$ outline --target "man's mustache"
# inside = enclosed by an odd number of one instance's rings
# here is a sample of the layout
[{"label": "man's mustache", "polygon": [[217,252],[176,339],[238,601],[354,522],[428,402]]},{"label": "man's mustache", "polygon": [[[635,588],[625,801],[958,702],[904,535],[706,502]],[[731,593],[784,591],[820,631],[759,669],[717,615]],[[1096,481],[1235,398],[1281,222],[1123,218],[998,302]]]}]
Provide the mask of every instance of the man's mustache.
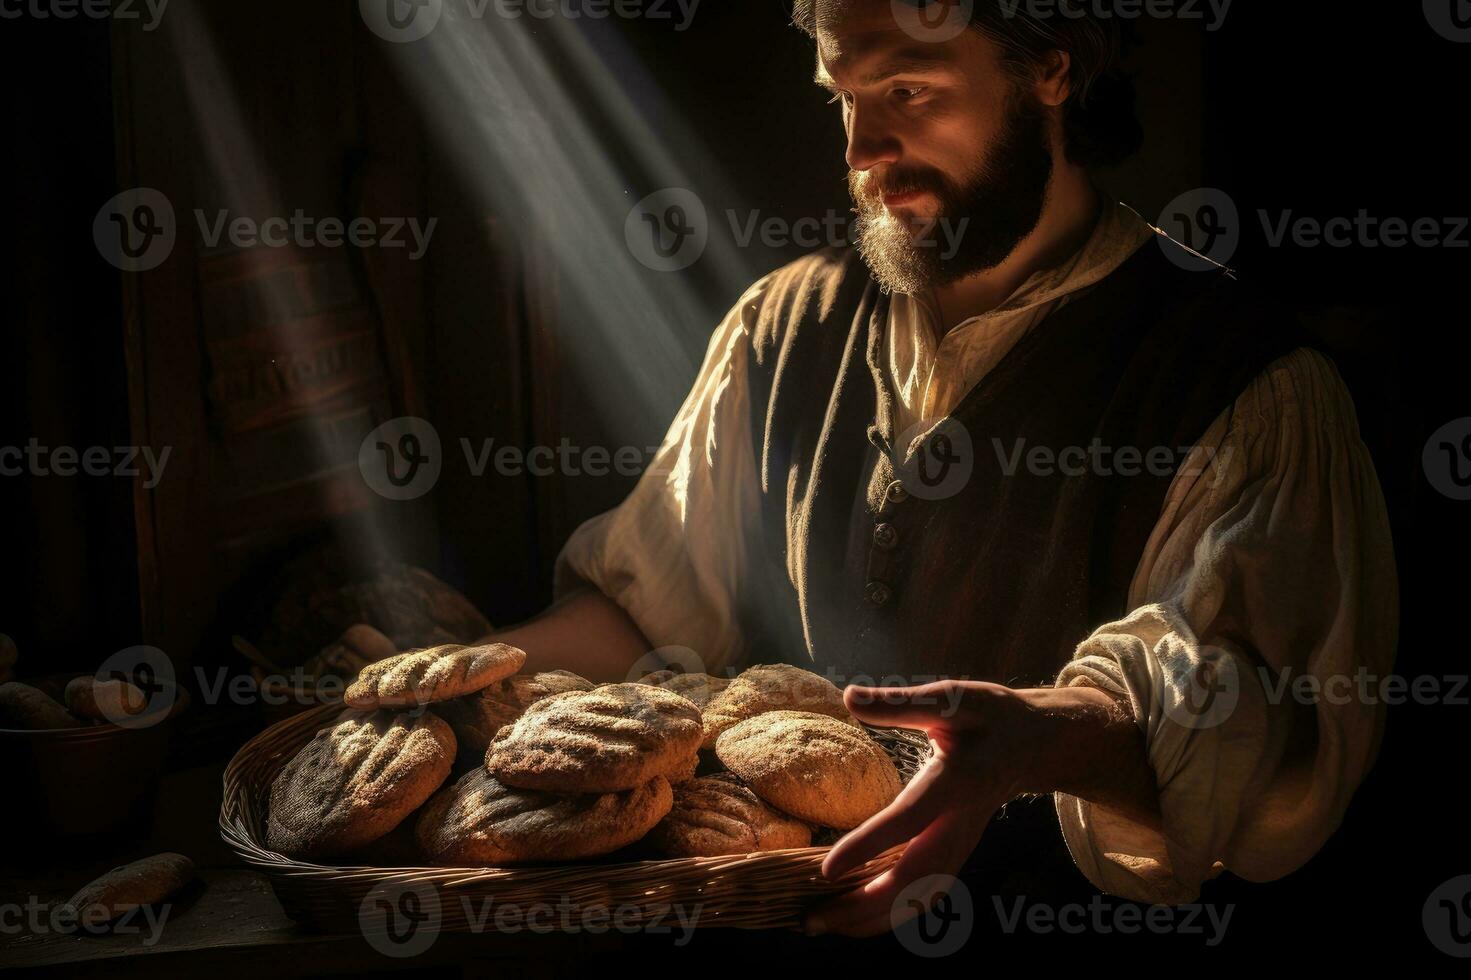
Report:
[{"label": "man's mustache", "polygon": [[850,171],[849,180],[850,190],[855,199],[867,199],[880,202],[885,196],[921,192],[928,192],[944,198],[947,190],[943,177],[937,174],[914,172],[885,174],[882,179],[869,172]]}]

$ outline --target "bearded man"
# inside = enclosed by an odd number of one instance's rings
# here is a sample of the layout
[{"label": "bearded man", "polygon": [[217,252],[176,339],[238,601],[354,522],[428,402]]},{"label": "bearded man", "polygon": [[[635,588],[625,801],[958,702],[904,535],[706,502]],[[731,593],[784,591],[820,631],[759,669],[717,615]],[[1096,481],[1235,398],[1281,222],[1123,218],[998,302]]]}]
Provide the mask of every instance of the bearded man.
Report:
[{"label": "bearded man", "polygon": [[[623,505],[582,525],[559,556],[555,607],[498,637],[528,651],[527,669],[569,668],[599,679],[624,679],[651,647],[688,647],[709,673],[787,659],[846,684],[848,708],[863,721],[925,730],[936,754],[893,804],[839,841],[823,867],[834,876],[899,843],[909,844],[899,864],[866,887],[813,910],[808,929],[866,935],[889,929],[896,898],[914,883],[979,867],[992,888],[1059,896],[1080,885],[1148,903],[1187,903],[1223,868],[1252,881],[1272,880],[1304,864],[1333,832],[1379,747],[1384,709],[1373,700],[1284,697],[1282,680],[1388,673],[1397,634],[1397,587],[1385,504],[1341,377],[1310,336],[1229,270],[1204,261],[1098,189],[1095,172],[1128,156],[1141,142],[1110,21],[1002,3],[913,0],[798,0],[793,21],[816,41],[816,77],[842,114],[859,246],[817,251],[755,282],[715,331],[698,377],[651,467]],[[1052,794],[1045,807],[1009,802]]]}]

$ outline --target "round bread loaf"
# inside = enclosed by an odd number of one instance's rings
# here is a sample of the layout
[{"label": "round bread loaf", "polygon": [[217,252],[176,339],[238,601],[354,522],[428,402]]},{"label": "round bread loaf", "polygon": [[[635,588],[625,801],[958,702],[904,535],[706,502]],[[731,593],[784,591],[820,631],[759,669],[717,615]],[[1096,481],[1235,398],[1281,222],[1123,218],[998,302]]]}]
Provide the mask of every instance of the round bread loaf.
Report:
[{"label": "round bread loaf", "polygon": [[684,696],[703,710],[712,698],[731,683],[731,679],[697,672],[686,673],[665,669],[650,673],[639,679],[638,683],[656,686]]},{"label": "round bread loaf", "polygon": [[485,769],[509,786],[566,794],[618,792],[643,785],[657,775],[676,782],[691,777],[697,764],[701,735],[700,710],[686,698],[657,687],[635,683],[623,683],[554,695],[532,704],[521,717],[498,733],[486,752]]},{"label": "round bread loaf", "polygon": [[716,856],[803,847],[811,844],[811,828],[805,823],[774,810],[730,773],[720,773],[694,779],[675,788],[671,812],[649,834],[649,842],[664,854],[673,857]]},{"label": "round bread loaf", "polygon": [[454,729],[461,756],[472,754],[482,758],[488,746],[500,728],[513,722],[531,705],[547,697],[569,691],[584,691],[593,689],[593,683],[572,672],[558,670],[527,675],[516,675],[494,683],[470,695],[436,704],[435,711],[447,720]]},{"label": "round bread loaf", "polygon": [[101,680],[88,676],[79,676],[69,681],[64,691],[67,708],[78,717],[106,721],[114,721],[142,713],[148,707],[148,698],[140,689],[128,681],[119,679]]},{"label": "round bread loaf", "polygon": [[64,706],[39,689],[23,683],[13,681],[0,684],[0,728],[31,730],[47,730],[83,727],[85,723],[71,714]]},{"label": "round bread loaf", "polygon": [[344,694],[344,702],[350,707],[364,709],[419,706],[470,694],[516,673],[525,662],[525,652],[505,644],[494,643],[481,646],[443,645],[399,654],[364,666]]},{"label": "round bread loaf", "polygon": [[424,854],[432,863],[457,866],[500,865],[540,861],[564,861],[606,854],[640,839],[667,814],[673,802],[669,782],[659,775],[632,789],[614,793],[568,796],[508,787],[479,767],[434,796],[416,822],[416,837]]},{"label": "round bread loaf", "polygon": [[271,787],[267,840],[270,848],[292,857],[317,858],[345,853],[383,837],[427,800],[449,775],[455,754],[454,735],[446,722],[427,711],[419,717],[387,711],[366,714],[345,711],[335,724],[320,730],[279,772]]},{"label": "round bread loaf", "polygon": [[829,716],[856,726],[843,702],[842,692],[829,680],[815,673],[787,664],[756,665],[744,671],[710,699],[703,712],[704,737],[702,748],[713,749],[720,734],[737,723],[765,712],[784,710],[812,712]]},{"label": "round bread loaf", "polygon": [[83,927],[101,925],[114,920],[142,906],[156,905],[191,883],[197,874],[192,859],[181,854],[169,852],[151,856],[111,870],[81,888],[66,904],[75,920]]},{"label": "round bread loaf", "polygon": [[764,801],[802,820],[841,830],[852,829],[893,801],[903,786],[891,757],[863,730],[825,715],[808,712],[776,711],[763,713],[736,724],[721,734],[715,750],[719,759]]}]

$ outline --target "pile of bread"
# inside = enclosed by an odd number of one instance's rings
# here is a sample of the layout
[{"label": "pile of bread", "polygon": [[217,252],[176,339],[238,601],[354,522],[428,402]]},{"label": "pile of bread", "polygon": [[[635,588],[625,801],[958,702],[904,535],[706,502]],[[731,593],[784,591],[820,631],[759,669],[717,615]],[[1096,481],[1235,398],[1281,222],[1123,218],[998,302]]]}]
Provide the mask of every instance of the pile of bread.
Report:
[{"label": "pile of bread", "polygon": [[293,755],[278,772],[270,791],[267,844],[278,853],[305,860],[359,859],[397,828],[422,860],[444,866],[488,866],[586,859],[632,845],[669,857],[714,856],[809,846],[816,828],[851,829],[893,801],[902,781],[890,757],[845,710],[839,690],[823,677],[788,665],[755,666],[733,678],[661,671],[634,682],[597,685],[566,671],[520,674],[526,654],[506,644],[474,646],[448,645],[404,653],[367,665],[345,693],[346,710]]}]

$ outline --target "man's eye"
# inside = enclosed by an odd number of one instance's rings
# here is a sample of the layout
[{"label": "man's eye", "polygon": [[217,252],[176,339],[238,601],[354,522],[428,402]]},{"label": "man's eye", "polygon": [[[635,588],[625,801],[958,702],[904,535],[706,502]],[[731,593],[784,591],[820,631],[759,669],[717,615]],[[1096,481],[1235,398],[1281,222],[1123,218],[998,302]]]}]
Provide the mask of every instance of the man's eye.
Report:
[{"label": "man's eye", "polygon": [[922,87],[903,88],[895,89],[893,94],[902,101],[911,101],[926,91],[926,87]]}]

